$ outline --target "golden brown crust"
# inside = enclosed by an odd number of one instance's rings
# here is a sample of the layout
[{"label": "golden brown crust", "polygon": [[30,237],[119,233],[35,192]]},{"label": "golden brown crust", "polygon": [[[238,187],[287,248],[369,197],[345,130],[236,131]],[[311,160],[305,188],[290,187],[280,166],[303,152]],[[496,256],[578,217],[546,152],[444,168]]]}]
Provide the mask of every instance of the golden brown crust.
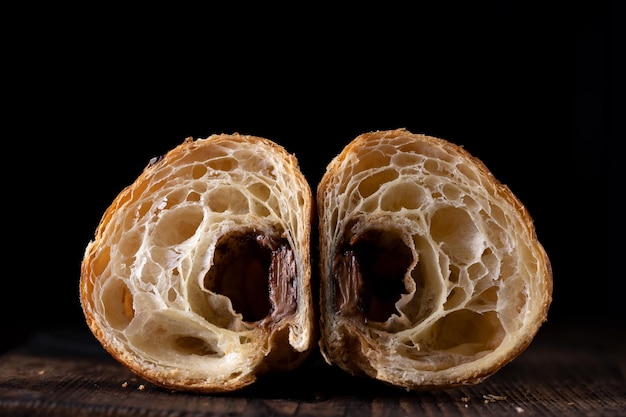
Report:
[{"label": "golden brown crust", "polygon": [[214,393],[233,391],[249,385],[265,372],[292,369],[300,365],[309,354],[315,337],[314,308],[312,300],[310,254],[313,196],[294,156],[273,141],[255,136],[220,134],[197,140],[189,138],[159,159],[153,160],[132,184],[121,191],[104,213],[92,240],[87,246],[81,267],[80,298],[87,324],[104,348],[114,357],[142,378],[169,389]]},{"label": "golden brown crust", "polygon": [[507,187],[496,180],[484,164],[461,147],[441,139],[397,129],[363,134],[353,140],[330,162],[317,190],[321,287],[320,308],[320,346],[325,359],[351,373],[366,375],[394,385],[414,390],[444,388],[480,382],[520,354],[529,344],[546,318],[552,295],[552,273],[548,257],[536,236],[532,219],[524,206]]}]

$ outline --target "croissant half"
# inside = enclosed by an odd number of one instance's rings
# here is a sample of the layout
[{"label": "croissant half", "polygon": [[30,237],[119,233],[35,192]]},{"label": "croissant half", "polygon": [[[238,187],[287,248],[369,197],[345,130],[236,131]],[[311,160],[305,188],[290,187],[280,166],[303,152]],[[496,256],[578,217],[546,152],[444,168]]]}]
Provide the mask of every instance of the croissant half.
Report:
[{"label": "croissant half", "polygon": [[250,385],[261,373],[292,369],[304,362],[316,340],[313,304],[311,290],[310,239],[313,198],[311,189],[299,169],[296,158],[274,142],[254,136],[222,134],[196,140],[189,138],[158,160],[152,161],[131,185],[122,190],[105,212],[96,230],[94,239],[88,243],[81,267],[80,300],[88,326],[107,351],[139,376],[160,386],[172,389],[211,393],[232,391]]},{"label": "croissant half", "polygon": [[321,334],[320,346],[325,359],[353,374],[369,376],[409,390],[436,389],[480,382],[511,361],[527,347],[546,318],[552,295],[552,272],[548,257],[536,237],[533,223],[526,209],[505,185],[498,182],[482,162],[460,147],[444,140],[398,129],[363,134],[352,141],[330,162],[317,190],[319,221]]}]

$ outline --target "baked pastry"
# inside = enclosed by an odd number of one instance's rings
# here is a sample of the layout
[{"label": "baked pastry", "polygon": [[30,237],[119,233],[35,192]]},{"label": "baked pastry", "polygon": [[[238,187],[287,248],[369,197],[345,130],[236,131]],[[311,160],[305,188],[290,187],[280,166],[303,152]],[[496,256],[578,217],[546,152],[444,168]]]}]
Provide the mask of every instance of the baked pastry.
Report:
[{"label": "baked pastry", "polygon": [[330,162],[317,190],[321,286],[320,297],[320,346],[325,359],[352,374],[368,376],[408,390],[436,389],[478,383],[511,361],[527,347],[546,318],[552,295],[552,274],[549,258],[537,238],[532,220],[526,209],[507,187],[496,180],[484,164],[461,147],[441,139],[399,129],[361,134]]},{"label": "baked pastry", "polygon": [[142,378],[169,389],[212,393],[233,391],[249,385],[265,372],[290,370],[302,364],[317,341],[311,284],[310,241],[314,200],[311,189],[300,170],[296,157],[271,140],[253,136],[220,134],[197,140],[189,138],[159,159],[154,159],[130,186],[122,190],[105,212],[95,232],[95,238],[88,243],[81,266],[80,299],[88,327],[110,354]]}]

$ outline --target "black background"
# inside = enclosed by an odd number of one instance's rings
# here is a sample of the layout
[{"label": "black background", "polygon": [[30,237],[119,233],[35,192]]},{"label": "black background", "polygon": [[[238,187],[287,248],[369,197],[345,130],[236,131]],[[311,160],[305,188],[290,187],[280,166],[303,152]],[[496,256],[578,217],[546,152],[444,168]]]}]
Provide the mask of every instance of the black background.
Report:
[{"label": "black background", "polygon": [[272,7],[235,5],[174,11],[167,5],[142,9],[43,9],[14,11],[8,18],[20,22],[6,39],[4,55],[5,125],[4,151],[5,261],[2,348],[13,346],[43,327],[85,326],[77,292],[83,252],[103,213],[121,189],[132,182],[152,157],[165,153],[188,137],[201,138],[216,133],[245,133],[270,138],[295,154],[314,189],[329,162],[351,139],[364,132],[401,127],[450,140],[482,159],[500,181],[508,185],[528,209],[554,268],[554,298],[547,324],[625,320],[622,218],[618,200],[624,189],[617,145],[625,139],[623,123],[623,6],[618,0],[573,2],[471,1],[428,8],[417,5],[396,9],[374,5],[346,9],[299,6]]}]

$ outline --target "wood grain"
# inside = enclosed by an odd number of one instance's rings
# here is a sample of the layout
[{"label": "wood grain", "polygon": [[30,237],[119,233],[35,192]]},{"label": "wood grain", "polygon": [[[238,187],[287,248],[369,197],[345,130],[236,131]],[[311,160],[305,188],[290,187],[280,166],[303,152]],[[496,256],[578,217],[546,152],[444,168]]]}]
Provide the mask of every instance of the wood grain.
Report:
[{"label": "wood grain", "polygon": [[268,375],[242,391],[224,395],[201,395],[163,390],[138,378],[109,356],[85,329],[53,330],[36,334],[23,346],[5,353],[0,358],[0,416],[90,416],[250,416],[361,416],[386,417],[410,415],[415,416],[605,416],[626,416],[626,376],[624,370],[626,346],[623,331],[600,331],[596,329],[542,329],[530,347],[518,358],[481,384],[453,389],[425,392],[408,392],[368,379],[355,377],[327,364],[316,354],[303,367],[289,373]]}]

